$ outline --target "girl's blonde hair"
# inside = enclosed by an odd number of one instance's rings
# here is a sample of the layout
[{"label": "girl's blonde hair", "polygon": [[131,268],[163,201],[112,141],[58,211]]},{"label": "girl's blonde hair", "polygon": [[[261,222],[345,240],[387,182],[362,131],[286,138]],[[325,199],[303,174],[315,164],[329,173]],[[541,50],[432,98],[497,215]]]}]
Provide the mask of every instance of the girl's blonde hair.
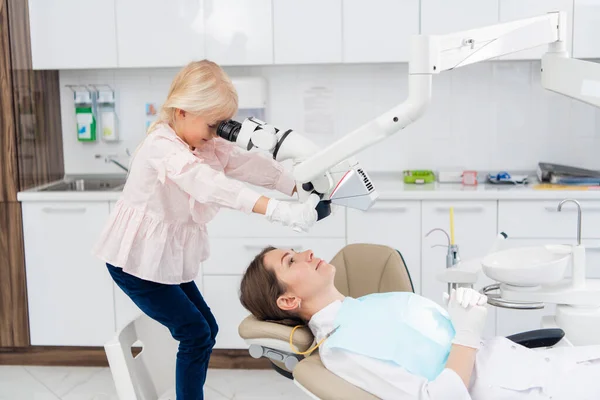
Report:
[{"label": "girl's blonde hair", "polygon": [[180,109],[191,114],[203,117],[210,121],[215,122],[229,119],[234,116],[238,108],[238,95],[230,79],[223,69],[213,62],[205,60],[191,62],[181,69],[172,82],[166,100],[160,109],[157,120],[148,128],[148,134],[160,123],[174,124],[176,110]]}]

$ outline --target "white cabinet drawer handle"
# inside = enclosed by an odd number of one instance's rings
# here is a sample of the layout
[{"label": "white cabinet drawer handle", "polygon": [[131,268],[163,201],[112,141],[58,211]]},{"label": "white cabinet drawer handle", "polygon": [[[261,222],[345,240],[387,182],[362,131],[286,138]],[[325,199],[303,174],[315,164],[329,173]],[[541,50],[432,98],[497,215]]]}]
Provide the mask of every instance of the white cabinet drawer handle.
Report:
[{"label": "white cabinet drawer handle", "polygon": [[381,212],[388,211],[405,212],[408,210],[407,207],[391,205],[376,205],[369,210],[367,211],[372,212]]},{"label": "white cabinet drawer handle", "polygon": [[[253,250],[262,251],[265,247],[269,246],[266,244],[264,245],[244,245],[244,247],[248,250]],[[295,251],[302,250],[303,246],[295,245],[297,246],[291,245],[288,246],[284,245],[278,245],[274,247],[281,248],[294,249]]]},{"label": "white cabinet drawer handle", "polygon": [[[581,206],[582,212],[600,212],[600,207],[589,207]],[[567,207],[563,208],[561,212],[576,212],[577,208],[576,207],[570,208],[565,208]],[[547,206],[549,207],[545,207],[545,210],[549,212],[558,212],[557,207],[551,207]]]},{"label": "white cabinet drawer handle", "polygon": [[86,212],[86,208],[84,207],[65,208],[45,207],[41,210],[46,213],[54,213],[52,214],[61,213],[74,213],[81,214]]},{"label": "white cabinet drawer handle", "polygon": [[[481,206],[466,206],[464,207],[454,207],[454,211],[457,212],[481,212],[485,209]],[[439,212],[444,212],[446,213],[450,211],[450,207],[436,207],[436,211]]]}]

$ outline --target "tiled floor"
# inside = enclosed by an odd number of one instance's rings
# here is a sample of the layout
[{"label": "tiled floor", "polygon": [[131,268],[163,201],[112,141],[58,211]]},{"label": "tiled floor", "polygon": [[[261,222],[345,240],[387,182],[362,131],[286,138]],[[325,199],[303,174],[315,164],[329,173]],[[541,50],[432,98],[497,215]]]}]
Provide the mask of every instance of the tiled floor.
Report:
[{"label": "tiled floor", "polygon": [[[0,366],[0,400],[118,400],[109,368],[42,367]],[[205,400],[270,400],[275,399],[298,400],[305,400],[309,398],[289,380],[270,370],[210,370],[205,387]]]}]

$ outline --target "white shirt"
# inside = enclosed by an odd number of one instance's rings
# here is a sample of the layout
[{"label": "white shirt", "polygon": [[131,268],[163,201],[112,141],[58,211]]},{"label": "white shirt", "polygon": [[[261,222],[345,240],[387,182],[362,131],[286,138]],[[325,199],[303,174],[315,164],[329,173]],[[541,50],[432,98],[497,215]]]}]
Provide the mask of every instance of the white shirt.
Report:
[{"label": "white shirt", "polygon": [[[322,362],[327,369],[352,384],[382,399],[406,400],[410,399],[431,400],[533,400],[542,399],[565,400],[600,400],[600,346],[585,346],[571,348],[561,347],[550,349],[534,350],[518,345],[503,337],[497,337],[492,339],[482,341],[482,346],[477,352],[474,370],[468,390],[458,375],[452,369],[445,369],[435,380],[429,381],[422,377],[410,373],[402,367],[341,349],[320,347],[319,352]],[[342,304],[342,301],[335,301],[314,315],[308,325],[318,342],[333,330],[336,316]]]},{"label": "white shirt", "polygon": [[223,207],[250,213],[261,195],[248,187],[244,182],[282,192],[291,196],[295,183],[293,177],[278,163],[260,152],[248,152],[221,138],[216,138],[206,143],[201,149],[191,150],[168,124],[160,124],[146,138],[134,156],[127,181],[120,198],[113,210],[93,250],[93,254],[105,262],[121,268],[127,273],[142,279],[164,284],[178,284],[196,279],[201,263],[209,257],[209,237],[207,225]]}]

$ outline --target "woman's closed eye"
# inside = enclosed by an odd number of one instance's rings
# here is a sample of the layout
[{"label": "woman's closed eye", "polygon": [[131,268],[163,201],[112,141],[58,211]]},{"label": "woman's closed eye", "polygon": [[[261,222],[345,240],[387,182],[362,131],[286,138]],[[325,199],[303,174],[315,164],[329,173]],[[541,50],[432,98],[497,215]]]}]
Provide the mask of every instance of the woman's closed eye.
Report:
[{"label": "woman's closed eye", "polygon": [[288,266],[290,266],[295,262],[294,257],[292,254],[289,254],[288,259]]}]

